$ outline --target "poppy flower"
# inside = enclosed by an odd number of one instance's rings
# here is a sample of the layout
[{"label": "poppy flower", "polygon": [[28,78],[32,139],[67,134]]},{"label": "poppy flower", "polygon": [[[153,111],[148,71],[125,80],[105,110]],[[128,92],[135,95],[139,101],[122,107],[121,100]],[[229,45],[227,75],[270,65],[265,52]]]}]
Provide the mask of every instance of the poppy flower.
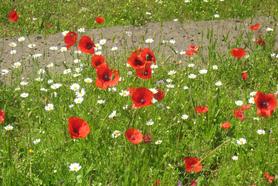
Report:
[{"label": "poppy flower", "polygon": [[89,36],[83,35],[85,36],[82,36],[79,42],[78,48],[84,53],[89,54],[94,54],[94,49],[95,45]]},{"label": "poppy flower", "polygon": [[258,37],[255,41],[256,44],[260,46],[265,46],[265,42],[263,38],[262,40],[261,36],[259,39]]},{"label": "poppy flower", "polygon": [[243,105],[239,108],[243,111],[245,111],[250,109],[251,108],[251,104],[246,104],[244,105]]},{"label": "poppy flower", "polygon": [[93,55],[92,58],[91,63],[92,67],[96,69],[97,68],[101,65],[106,64],[106,61],[104,56],[100,55]]},{"label": "poppy flower", "polygon": [[103,24],[105,22],[105,18],[101,16],[99,16],[95,18],[96,23],[101,24]]},{"label": "poppy flower", "polygon": [[240,108],[236,109],[234,111],[234,117],[240,120],[241,121],[243,121],[245,119],[244,110]]},{"label": "poppy flower", "polygon": [[184,158],[184,161],[186,172],[191,173],[197,173],[202,171],[202,165],[200,159],[195,157],[188,157]]},{"label": "poppy flower", "polygon": [[259,23],[255,23],[257,24],[250,25],[249,28],[250,30],[255,31],[259,30],[261,26]]},{"label": "poppy flower", "polygon": [[155,65],[156,63],[156,59],[153,51],[149,48],[144,48],[143,50],[142,48],[141,55],[142,57],[145,61],[154,63]]},{"label": "poppy flower", "polygon": [[119,73],[117,70],[112,70],[106,65],[101,65],[96,69],[97,77],[96,82],[96,86],[102,89],[106,89],[110,87],[116,86],[118,83],[120,78]]},{"label": "poppy flower", "polygon": [[231,51],[231,55],[235,58],[239,60],[240,59],[244,57],[246,55],[246,51],[242,48],[233,48]]},{"label": "poppy flower", "polygon": [[135,108],[139,108],[147,106],[152,105],[152,100],[154,95],[153,94],[149,89],[141,87],[142,88],[130,88],[129,91],[133,104],[132,107]]},{"label": "poppy flower", "polygon": [[64,38],[64,43],[65,43],[67,48],[69,48],[75,44],[77,40],[78,35],[76,34],[78,33],[72,32],[68,32]]},{"label": "poppy flower", "polygon": [[241,74],[242,78],[242,80],[246,81],[248,77],[248,75],[247,71],[243,71]]},{"label": "poppy flower", "polygon": [[145,80],[149,79],[153,76],[152,75],[151,63],[148,62],[144,67],[136,69],[136,73],[137,77],[138,77]]},{"label": "poppy flower", "polygon": [[277,102],[276,98],[274,94],[267,94],[258,91],[254,99],[256,104],[257,110],[257,115],[265,117],[270,117],[275,110],[277,106]]},{"label": "poppy flower", "polygon": [[5,120],[5,114],[4,110],[0,109],[0,124],[3,124]]},{"label": "poppy flower", "polygon": [[143,136],[143,139],[144,143],[150,143],[152,140],[152,138],[150,134],[147,134]]},{"label": "poppy flower", "polygon": [[189,45],[185,51],[185,54],[188,56],[193,56],[193,55],[198,53],[199,47],[196,45],[193,44]]},{"label": "poppy flower", "polygon": [[158,88],[157,93],[154,94],[154,98],[158,101],[160,101],[165,97],[165,93],[161,90],[159,89]]},{"label": "poppy flower", "polygon": [[12,10],[8,13],[8,17],[7,15],[9,22],[17,22],[19,18],[18,14],[17,14],[16,10]]},{"label": "poppy flower", "polygon": [[84,138],[89,134],[90,130],[90,128],[87,122],[84,120],[78,117],[70,117],[68,120],[68,130],[70,134],[71,138]]},{"label": "poppy flower", "polygon": [[221,125],[222,130],[223,129],[227,129],[231,128],[231,123],[229,121],[227,121],[223,123]]},{"label": "poppy flower", "polygon": [[128,141],[134,144],[138,144],[142,142],[143,140],[143,134],[137,129],[134,128],[130,128],[125,132],[125,136]]},{"label": "poppy flower", "polygon": [[146,62],[141,55],[138,55],[138,50],[134,52],[133,51],[130,57],[128,59],[128,63],[132,68],[136,70],[137,69],[141,69],[145,67]]},{"label": "poppy flower", "polygon": [[199,113],[204,113],[208,112],[208,107],[206,106],[196,106],[195,109],[196,112]]},{"label": "poppy flower", "polygon": [[269,172],[265,172],[264,174],[264,178],[270,183],[272,183],[275,178],[275,177],[270,175]]}]

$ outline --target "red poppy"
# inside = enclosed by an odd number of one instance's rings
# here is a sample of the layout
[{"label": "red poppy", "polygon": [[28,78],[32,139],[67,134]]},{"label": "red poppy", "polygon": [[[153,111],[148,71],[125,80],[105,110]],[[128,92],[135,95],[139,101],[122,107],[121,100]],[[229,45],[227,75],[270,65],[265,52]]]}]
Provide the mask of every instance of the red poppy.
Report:
[{"label": "red poppy", "polygon": [[117,70],[112,70],[106,65],[101,65],[96,69],[97,77],[96,82],[96,86],[102,89],[106,89],[110,87],[116,86],[118,83],[120,78],[119,73]]},{"label": "red poppy", "polygon": [[243,71],[241,74],[242,78],[242,80],[246,81],[248,77],[248,75],[247,71]]},{"label": "red poppy", "polygon": [[128,141],[134,144],[138,144],[142,142],[143,140],[143,136],[141,132],[137,129],[133,128],[129,128],[125,133],[125,136]]},{"label": "red poppy", "polygon": [[95,18],[96,23],[101,24],[103,24],[105,22],[105,18],[101,16],[99,16]]},{"label": "red poppy", "polygon": [[150,143],[152,140],[152,138],[150,134],[147,134],[143,136],[143,139],[144,143]]},{"label": "red poppy", "polygon": [[208,107],[206,106],[196,106],[195,109],[196,112],[199,113],[204,113],[208,112]]},{"label": "red poppy", "polygon": [[165,93],[161,90],[159,89],[158,88],[157,93],[154,94],[154,98],[158,101],[160,101],[165,97]]},{"label": "red poppy", "polygon": [[274,181],[275,177],[270,175],[269,172],[265,172],[264,174],[264,178],[270,183],[272,183]]},{"label": "red poppy", "polygon": [[71,138],[84,138],[89,134],[90,130],[90,128],[87,122],[84,120],[78,117],[70,117],[68,120],[68,130],[70,134]]},{"label": "red poppy", "polygon": [[196,180],[192,180],[190,184],[190,186],[197,186],[197,181]]},{"label": "red poppy", "polygon": [[248,110],[250,109],[252,105],[250,104],[245,104],[247,105],[243,105],[239,108],[243,111]]},{"label": "red poppy", "polygon": [[137,77],[138,77],[145,80],[148,79],[149,79],[153,76],[152,75],[151,63],[147,62],[147,63],[144,67],[136,69],[136,73]]},{"label": "red poppy", "polygon": [[145,67],[146,62],[141,55],[138,55],[139,50],[138,50],[134,52],[133,51],[130,57],[128,59],[128,63],[132,68],[136,70],[137,69],[141,69]]},{"label": "red poppy", "polygon": [[201,172],[202,170],[202,165],[200,159],[195,157],[188,157],[184,158],[184,161],[186,172],[190,173],[194,172],[195,173]]},{"label": "red poppy", "polygon": [[193,56],[193,55],[198,53],[199,47],[196,45],[193,44],[189,45],[185,51],[186,55],[189,56]]},{"label": "red poppy", "polygon": [[3,124],[5,120],[5,114],[4,110],[0,109],[0,124]]},{"label": "red poppy", "polygon": [[250,24],[249,29],[253,31],[256,31],[260,29],[261,25],[259,23],[255,23],[257,24],[251,25]]},{"label": "red poppy", "polygon": [[233,48],[231,51],[231,55],[235,58],[239,60],[239,59],[243,58],[246,54],[245,50],[242,48]]},{"label": "red poppy", "polygon": [[92,67],[96,69],[97,68],[101,65],[106,64],[106,61],[104,56],[100,55],[93,55],[92,58],[91,63]]},{"label": "red poppy", "polygon": [[277,102],[276,98],[274,94],[267,94],[258,91],[254,99],[257,107],[257,115],[265,117],[270,117],[275,110],[277,106]]},{"label": "red poppy", "polygon": [[17,14],[16,10],[12,10],[8,13],[8,17],[7,15],[9,22],[17,22],[19,18],[18,14]]},{"label": "red poppy", "polygon": [[129,91],[133,104],[132,107],[135,108],[139,108],[147,106],[152,105],[152,100],[154,95],[153,94],[149,89],[141,87],[142,88],[130,88]]},{"label": "red poppy", "polygon": [[261,36],[260,38],[256,39],[255,43],[260,46],[265,46],[265,42],[263,38],[262,40]]},{"label": "red poppy", "polygon": [[240,108],[236,109],[234,111],[234,117],[240,120],[241,121],[243,121],[245,119],[244,110]]},{"label": "red poppy", "polygon": [[79,42],[79,45],[78,46],[80,50],[84,53],[89,54],[94,54],[94,49],[95,45],[89,36],[83,35],[85,36],[82,36]]},{"label": "red poppy", "polygon": [[67,48],[69,48],[75,44],[77,40],[78,35],[76,34],[78,33],[72,32],[68,32],[64,38],[64,43],[65,43]]},{"label": "red poppy", "polygon": [[144,60],[148,62],[152,62],[152,63],[156,64],[156,59],[153,51],[149,48],[145,48],[141,50],[141,55],[143,59]]},{"label": "red poppy", "polygon": [[225,122],[221,124],[221,128],[226,130],[227,129],[231,128],[231,123],[228,121]]}]

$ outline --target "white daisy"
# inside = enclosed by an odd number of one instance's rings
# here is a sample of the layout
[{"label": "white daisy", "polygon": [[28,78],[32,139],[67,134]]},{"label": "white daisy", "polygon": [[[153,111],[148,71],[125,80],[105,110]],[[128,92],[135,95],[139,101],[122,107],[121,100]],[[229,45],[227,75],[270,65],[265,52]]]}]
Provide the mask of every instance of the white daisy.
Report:
[{"label": "white daisy", "polygon": [[69,169],[70,170],[68,171],[77,172],[82,168],[80,164],[78,163],[72,163],[73,164],[70,164]]}]

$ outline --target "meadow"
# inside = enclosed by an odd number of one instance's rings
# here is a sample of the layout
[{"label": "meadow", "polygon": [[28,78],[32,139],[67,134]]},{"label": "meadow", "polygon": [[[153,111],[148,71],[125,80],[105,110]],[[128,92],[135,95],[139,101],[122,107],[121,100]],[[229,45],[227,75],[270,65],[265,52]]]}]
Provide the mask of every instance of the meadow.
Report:
[{"label": "meadow", "polygon": [[[277,24],[272,27],[256,21],[256,16],[269,15],[276,21],[278,16],[277,1],[269,0],[263,3],[257,0],[243,1],[162,1],[55,1],[55,5],[49,1],[37,1],[23,0],[15,3],[8,1],[1,1],[0,38],[14,37],[16,41],[2,47],[20,51],[20,47],[35,47],[28,44],[28,36],[35,34],[47,35],[60,32],[63,45],[53,49],[72,55],[74,61],[69,61],[60,73],[52,73],[49,67],[38,69],[33,76],[22,78],[25,60],[14,61],[12,56],[16,51],[10,53],[10,66],[7,70],[0,66],[0,80],[8,77],[9,83],[4,81],[0,83],[0,161],[1,168],[0,185],[125,185],[180,186],[225,185],[246,186],[277,185],[278,165],[278,120],[277,107],[278,85],[278,52],[273,49],[276,42]],[[119,25],[143,25],[149,22],[182,21],[191,20],[240,19],[253,17],[252,23],[236,31],[248,34],[231,41],[223,41],[229,47],[218,49],[213,39],[208,34],[209,42],[208,46],[203,46],[199,43],[184,45],[184,51],[175,51],[176,40],[160,41],[159,47],[154,47],[152,38],[145,38],[140,45],[120,51],[106,47],[106,39],[96,40],[89,35],[87,30],[94,28],[107,28]],[[162,46],[174,51],[167,57],[160,52]],[[38,55],[31,60],[38,63],[46,56]]]}]

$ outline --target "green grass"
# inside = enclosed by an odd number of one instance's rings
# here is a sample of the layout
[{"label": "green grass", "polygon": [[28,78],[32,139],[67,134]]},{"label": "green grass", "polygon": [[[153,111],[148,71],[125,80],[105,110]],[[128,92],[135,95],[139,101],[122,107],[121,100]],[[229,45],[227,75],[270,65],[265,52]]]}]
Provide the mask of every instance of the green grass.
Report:
[{"label": "green grass", "polygon": [[[152,185],[157,179],[161,180],[161,185],[176,185],[179,179],[187,185],[195,178],[199,185],[269,185],[262,175],[266,170],[273,175],[277,175],[278,165],[278,153],[277,138],[278,134],[277,117],[277,111],[269,118],[261,118],[257,121],[256,109],[254,105],[246,113],[246,118],[242,123],[233,117],[233,111],[236,107],[235,100],[242,100],[246,105],[250,96],[250,92],[259,90],[269,93],[276,93],[278,80],[277,69],[277,60],[270,57],[275,36],[271,33],[265,33],[266,47],[256,46],[250,39],[246,44],[250,50],[249,58],[236,60],[227,53],[223,54],[218,53],[216,49],[211,50],[207,58],[198,55],[191,60],[184,56],[180,58],[186,66],[176,65],[171,59],[167,60],[154,50],[158,59],[158,66],[151,80],[144,81],[127,74],[130,70],[124,63],[131,51],[126,51],[121,56],[107,55],[108,63],[114,68],[118,68],[123,80],[118,84],[116,92],[99,90],[94,84],[85,84],[84,79],[88,77],[95,79],[95,73],[89,64],[90,56],[82,54],[83,71],[80,76],[74,78],[72,75],[44,74],[42,83],[31,80],[27,86],[19,86],[20,79],[14,80],[11,85],[0,85],[0,107],[6,111],[7,117],[4,125],[10,124],[15,128],[11,131],[6,131],[1,125],[0,130],[0,162],[1,168],[0,185]],[[142,86],[152,88],[157,87],[167,92],[164,100],[149,107],[135,110],[130,108],[131,102],[130,97],[120,97],[119,92],[128,88]],[[67,126],[67,119],[72,116],[78,116],[84,119],[89,123],[91,131],[86,139],[73,140],[69,137]],[[144,134],[148,133],[152,135],[153,141],[149,144],[134,145],[128,142],[124,136],[125,129],[132,127],[140,129]],[[194,156],[202,159],[203,169],[201,173],[195,174],[186,173],[183,162],[183,157]],[[83,103],[70,108],[75,96],[69,87],[73,83],[77,83],[87,91]],[[193,108],[197,105],[205,105],[209,106],[209,113],[202,115],[196,114]],[[81,170],[75,173],[69,171],[69,164],[76,162],[82,166]],[[51,79],[62,84],[61,88],[53,91],[47,81]],[[226,131],[220,128],[220,124],[225,121],[232,122],[232,128]],[[241,73],[244,69],[248,71],[249,77],[247,81],[241,81]],[[247,138],[247,144],[240,146],[236,144],[236,140],[242,137]],[[44,110],[44,106],[49,103],[54,103],[54,110],[49,112]],[[121,131],[122,135],[115,139],[110,136],[116,130]],[[117,116],[112,119],[107,118],[113,110],[117,110]],[[264,129],[267,134],[260,136],[255,132],[259,129]],[[204,75],[199,74],[199,69],[208,69],[208,73]],[[24,99],[19,96],[24,92],[29,93],[29,97]],[[197,74],[197,78],[193,80],[187,77],[192,73]],[[96,103],[99,99],[107,100],[103,106]],[[152,118],[154,125],[148,127],[145,123]],[[217,88],[214,83],[220,80],[224,85]],[[164,80],[165,84],[155,86],[158,80]],[[183,114],[190,115],[187,120],[180,119]],[[168,75],[169,70],[175,70],[176,74],[172,76]],[[174,88],[167,90],[167,84],[175,84]],[[236,162],[231,159],[235,154],[240,158]],[[186,67],[190,63],[197,64],[194,68]],[[42,140],[37,145],[32,142],[37,139]],[[217,65],[219,70],[213,70],[212,65]],[[161,145],[154,144],[158,140],[162,140]],[[39,91],[43,86],[48,92]],[[129,105],[127,110],[122,109],[125,105]],[[171,79],[173,83],[167,83],[167,79]],[[188,86],[189,90],[184,90],[183,86]],[[74,68],[81,65],[76,63]],[[21,90],[15,90],[18,86]],[[273,185],[278,184],[275,180]]]},{"label": "green grass", "polygon": [[[209,2],[204,2],[200,0],[194,0],[190,3],[186,3],[182,0],[161,1],[161,3],[155,1],[139,0],[110,0],[102,1],[98,0],[94,1],[77,1],[73,0],[69,1],[64,0],[46,1],[27,0],[15,1],[2,0],[0,7],[0,37],[27,35],[35,33],[46,34],[54,33],[66,30],[76,30],[81,27],[90,28],[97,28],[101,26],[95,24],[94,20],[96,16],[104,16],[106,20],[105,27],[117,25],[143,25],[149,22],[169,21],[178,18],[181,22],[191,20],[213,20],[215,14],[220,14],[220,19],[233,18],[242,18],[259,16],[261,15],[278,17],[278,2],[275,0],[226,0],[222,2],[218,0],[209,0]],[[7,21],[7,13],[14,8],[17,10],[21,17],[17,24],[12,24]],[[145,13],[150,11],[151,15]],[[33,18],[38,18],[34,22]]]}]

